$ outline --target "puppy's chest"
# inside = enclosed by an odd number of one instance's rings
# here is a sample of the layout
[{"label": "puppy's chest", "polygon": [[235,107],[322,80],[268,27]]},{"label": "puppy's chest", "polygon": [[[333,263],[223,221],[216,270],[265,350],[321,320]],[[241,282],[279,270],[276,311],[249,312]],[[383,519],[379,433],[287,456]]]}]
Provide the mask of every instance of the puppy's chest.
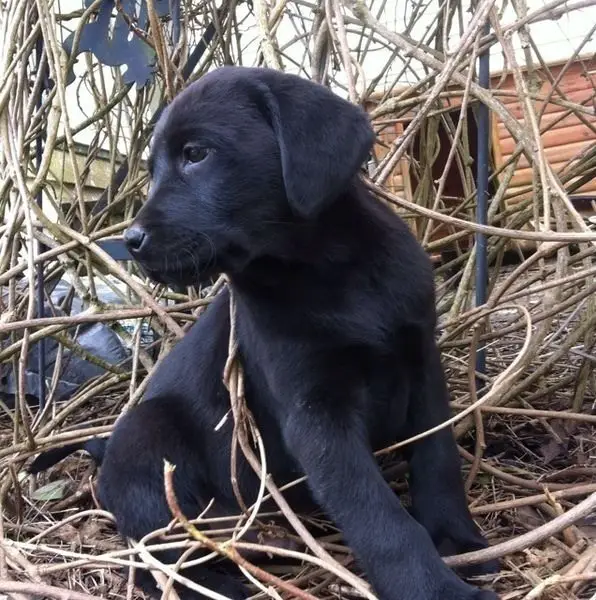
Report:
[{"label": "puppy's chest", "polygon": [[255,336],[249,340],[241,337],[239,341],[240,354],[244,365],[247,384],[247,400],[253,412],[273,414],[281,422],[297,404],[304,404],[316,409],[328,410],[332,412],[352,409],[360,413],[373,430],[385,430],[385,423],[395,423],[404,419],[411,382],[408,371],[404,369],[395,353],[378,353],[369,347],[361,346],[335,347],[324,342],[310,342],[303,339],[284,339],[280,337],[264,340]]}]

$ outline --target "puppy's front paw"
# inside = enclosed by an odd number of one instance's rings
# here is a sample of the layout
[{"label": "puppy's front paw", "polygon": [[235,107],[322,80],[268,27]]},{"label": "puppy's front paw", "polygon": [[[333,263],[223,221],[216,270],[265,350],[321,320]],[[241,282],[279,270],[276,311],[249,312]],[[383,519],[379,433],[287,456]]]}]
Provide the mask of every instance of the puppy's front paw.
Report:
[{"label": "puppy's front paw", "polygon": [[487,590],[479,590],[475,595],[473,600],[499,600],[499,596],[495,593],[491,591]]},{"label": "puppy's front paw", "polygon": [[430,594],[430,600],[498,600],[498,596],[491,590],[481,589],[472,583],[465,582],[456,575],[453,571],[446,569],[441,578],[441,580],[436,582]]},{"label": "puppy's front paw", "polygon": [[491,560],[480,563],[468,565],[456,568],[456,572],[465,578],[469,578],[479,576],[497,574],[500,570],[500,562],[496,559]]},{"label": "puppy's front paw", "polygon": [[[436,546],[441,556],[452,556],[485,549],[490,545],[488,543],[478,530],[470,528],[466,530],[462,528],[458,529],[454,528],[447,533],[442,532],[442,535],[436,536],[435,541]],[[500,572],[500,563],[496,558],[479,563],[458,567],[454,569],[461,577],[468,578],[478,576],[494,574]]]},{"label": "puppy's front paw", "polygon": [[458,586],[457,589],[451,588],[447,590],[443,590],[436,595],[436,600],[499,600],[498,595],[492,591],[476,588],[471,585],[462,582],[462,586]]}]

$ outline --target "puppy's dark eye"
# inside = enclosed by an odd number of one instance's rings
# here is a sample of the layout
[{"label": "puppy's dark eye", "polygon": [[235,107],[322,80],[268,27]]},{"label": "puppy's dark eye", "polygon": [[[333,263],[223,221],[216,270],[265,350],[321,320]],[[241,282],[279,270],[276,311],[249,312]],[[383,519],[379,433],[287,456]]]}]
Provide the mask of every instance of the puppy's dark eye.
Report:
[{"label": "puppy's dark eye", "polygon": [[200,162],[206,158],[209,153],[209,150],[198,146],[190,145],[186,145],[183,150],[183,158],[185,163],[196,163]]}]

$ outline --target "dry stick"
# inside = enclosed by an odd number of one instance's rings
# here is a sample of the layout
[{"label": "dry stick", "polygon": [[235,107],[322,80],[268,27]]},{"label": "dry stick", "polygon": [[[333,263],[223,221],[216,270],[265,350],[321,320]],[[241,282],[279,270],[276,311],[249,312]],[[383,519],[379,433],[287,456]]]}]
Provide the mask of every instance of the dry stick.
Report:
[{"label": "dry stick", "polygon": [[[44,236],[47,241],[47,246],[50,241],[54,244],[54,247],[42,253],[38,254],[34,257],[34,264],[38,264],[43,262],[47,262],[51,259],[80,248],[81,245],[76,241],[71,241],[57,245],[53,239]],[[94,232],[89,234],[89,239],[93,241],[97,241],[123,231],[130,224],[131,220],[129,219],[119,223]],[[0,285],[4,285],[24,272],[28,266],[26,261],[21,261],[9,269],[4,270],[0,275]]]},{"label": "dry stick", "polygon": [[277,44],[274,33],[271,30],[268,17],[268,6],[266,0],[257,0],[256,5],[257,21],[261,42],[263,56],[267,67],[282,71],[282,65],[277,51],[276,50]]},{"label": "dry stick", "polygon": [[0,580],[0,592],[15,593],[22,593],[53,598],[57,600],[101,600],[99,596],[92,595],[71,590],[64,589],[49,585],[37,583],[17,582]]},{"label": "dry stick", "polygon": [[[119,559],[120,556],[129,557],[135,554],[140,554],[140,548],[138,547],[114,550],[100,555],[91,555],[61,550],[53,546],[28,544],[9,541],[9,550],[11,546],[32,552],[46,552],[62,558],[70,558],[75,559],[67,563],[57,563],[35,566],[36,571],[43,575],[51,575],[66,570],[93,565],[128,567],[140,568],[146,570],[152,569],[148,566],[128,558]],[[188,541],[159,544],[152,545],[145,549],[157,552],[165,550],[179,550],[188,546]]]},{"label": "dry stick", "polygon": [[[120,559],[121,556],[128,557],[140,552],[141,547],[147,551],[158,552],[166,550],[174,550],[187,549],[191,543],[194,548],[199,547],[198,543],[187,539],[186,536],[178,541],[170,541],[148,545],[145,543],[150,539],[168,535],[171,531],[169,526],[151,532],[132,548],[122,549],[117,549],[98,555],[87,556],[80,553],[62,550],[54,547],[26,542],[15,542],[11,540],[6,541],[7,550],[9,551],[13,548],[29,551],[41,550],[65,558],[72,558],[77,559],[67,564],[53,564],[46,566],[37,566],[35,570],[44,575],[55,573],[68,569],[93,564],[132,566],[139,568],[150,568],[140,563],[136,563],[129,559]],[[193,523],[201,522],[208,526],[213,523],[240,518],[238,516],[207,519],[192,519]],[[186,562],[185,566],[194,566],[206,562],[206,558],[210,559],[216,555],[212,553],[206,557]],[[216,535],[230,531],[231,529],[218,530],[213,528],[211,532]],[[312,556],[304,554],[300,556],[302,560],[313,560]],[[263,546],[264,553],[268,550]],[[175,538],[182,537],[175,534]],[[88,515],[93,511],[87,511]],[[113,521],[113,515],[109,516]],[[95,510],[100,513],[104,511]],[[237,545],[240,542],[233,542]]]},{"label": "dry stick", "polygon": [[[0,518],[0,580],[7,579],[8,575],[7,562],[7,558],[5,549],[2,542],[5,538],[4,527],[4,519]],[[1,503],[0,505],[0,512],[4,513],[3,512]]]},{"label": "dry stick", "polygon": [[[346,0],[353,12],[363,23],[415,57],[424,64],[437,71],[441,71],[446,68],[445,64],[435,58],[428,52],[423,51],[414,45],[404,36],[389,30],[374,18],[362,0]],[[485,90],[476,84],[471,87],[475,96],[497,113],[513,136],[519,141],[529,159],[535,155],[534,143],[531,137],[515,120],[510,113]],[[572,204],[562,187],[558,178],[551,167],[547,164],[547,175],[551,185],[557,193],[577,227],[581,230],[586,231],[587,227],[579,214]],[[455,72],[452,78],[461,85],[465,85],[465,79],[462,74]]]},{"label": "dry stick", "polygon": [[[591,284],[590,286],[566,298],[557,305],[541,312],[533,315],[533,322],[536,323],[555,314],[560,313],[571,306],[575,306],[580,301],[594,293],[596,290],[596,284]],[[521,323],[509,325],[498,332],[487,333],[481,336],[481,341],[487,342],[498,339],[502,339],[506,335],[518,331],[521,327]],[[461,338],[454,341],[449,341],[439,340],[440,347],[445,348],[454,348],[469,345],[471,338]],[[484,311],[489,310],[490,301],[479,311],[484,314]],[[467,324],[460,329],[466,329],[471,325]],[[451,338],[455,336],[450,333],[447,337]]]},{"label": "dry stick", "polygon": [[183,332],[181,328],[163,309],[145,289],[142,285],[138,284],[123,268],[93,241],[72,229],[58,223],[56,225],[62,233],[75,239],[86,248],[88,248],[92,253],[106,264],[114,274],[127,284],[155,313],[158,318],[179,338],[183,337]]},{"label": "dry stick", "polygon": [[89,516],[93,516],[94,518],[103,517],[108,519],[114,522],[114,517],[110,512],[99,509],[90,509],[88,510],[80,511],[65,518],[49,527],[30,539],[28,543],[35,543],[67,524],[73,521],[76,521]]},{"label": "dry stick", "polygon": [[[144,288],[143,286],[138,283],[113,259],[104,251],[88,236],[81,234],[69,227],[60,223],[52,223],[34,202],[28,204],[34,211],[40,222],[49,229],[61,237],[67,236],[74,239],[86,249],[92,253],[108,267],[112,273],[116,275],[130,287],[155,313],[158,318],[180,339],[183,335],[183,331],[176,321],[172,319]],[[27,194],[23,192],[23,197],[28,198]],[[19,174],[18,169],[15,173]]]},{"label": "dry stick", "polygon": [[[12,547],[25,550],[29,552],[43,552],[64,558],[71,558],[76,559],[68,564],[53,564],[46,566],[40,565],[35,568],[43,575],[55,573],[67,569],[93,564],[103,564],[103,566],[136,567],[137,568],[150,569],[150,567],[130,560],[125,558],[121,560],[120,556],[128,557],[133,552],[140,553],[141,549],[137,546],[132,550],[128,548],[116,550],[99,555],[87,555],[80,552],[76,552],[62,549],[51,545],[41,544],[33,544],[26,542],[18,542],[11,540],[6,540],[5,544],[8,548]],[[154,551],[177,549],[186,546],[186,542],[163,544],[151,546]]]},{"label": "dry stick", "polygon": [[241,555],[237,551],[231,544],[218,544],[196,528],[186,517],[182,512],[175,495],[173,481],[174,466],[164,459],[164,476],[166,497],[169,509],[173,515],[193,538],[202,543],[206,548],[231,560],[259,579],[282,589],[296,597],[305,600],[317,600],[315,597],[252,564]]},{"label": "dry stick", "polygon": [[329,4],[333,9],[328,16],[330,28],[332,32],[331,24],[332,20],[331,13],[335,13],[336,24],[337,28],[337,35],[341,57],[344,65],[344,70],[347,76],[350,102],[354,103],[358,103],[358,95],[356,90],[354,74],[351,67],[351,60],[346,30],[344,16],[342,12],[340,0],[330,0]]},{"label": "dry stick", "polygon": [[[592,415],[565,411],[557,411],[534,409],[517,408],[509,407],[487,406],[482,406],[480,410],[483,412],[512,416],[516,415],[534,418],[548,418],[568,420],[579,421],[596,425],[596,415]],[[463,409],[467,407],[452,402],[452,407],[459,409]]]},{"label": "dry stick", "polygon": [[[149,565],[155,567],[150,571],[157,582],[163,582],[164,586],[169,585],[169,580],[175,581],[184,585],[188,588],[213,600],[230,600],[229,598],[211,590],[179,574],[176,570],[160,561],[151,555],[145,548],[142,542],[137,543],[129,539],[129,542],[139,554],[145,565]],[[170,580],[165,579],[166,575]]]},{"label": "dry stick", "polygon": [[[527,326],[524,343],[519,353],[514,360],[499,376],[495,378],[490,390],[479,399],[460,413],[434,427],[407,439],[375,452],[375,456],[380,456],[391,452],[429,436],[457,422],[462,420],[468,415],[477,410],[483,405],[499,395],[505,388],[509,387],[519,374],[520,370],[520,366],[524,363],[529,353],[532,334],[532,323],[530,313],[525,307],[518,305],[509,305],[508,308],[514,308],[522,312],[526,320]],[[489,312],[494,312],[506,308],[507,304],[505,306],[494,309]]]},{"label": "dry stick", "polygon": [[71,443],[84,441],[92,437],[111,434],[112,426],[101,426],[64,432],[60,434],[51,435],[42,437],[34,438],[36,450],[29,451],[28,442],[22,442],[7,448],[0,449],[0,459],[18,453],[25,453],[21,457],[33,455],[43,449],[46,445],[50,447],[55,447],[61,444],[66,445]]},{"label": "dry stick", "polygon": [[[166,353],[162,353],[151,369],[147,374],[143,380],[137,387],[133,395],[131,395],[129,399],[122,409],[121,414],[125,414],[131,407],[137,404],[149,383],[153,374],[161,364],[164,359],[167,355]],[[213,286],[205,300],[211,302],[220,290],[223,284],[223,279],[221,276]],[[203,305],[198,307],[197,311],[201,311],[206,307]]]},{"label": "dry stick", "polygon": [[[94,308],[75,315],[68,316],[37,318],[26,320],[16,321],[5,323],[0,323],[0,334],[16,331],[27,328],[36,328],[57,325],[62,325],[69,326],[87,323],[104,322],[116,321],[126,319],[146,318],[155,315],[153,308],[137,307],[132,307],[97,313]],[[201,306],[205,306],[211,303],[212,299],[199,299],[163,307],[165,313],[174,314],[179,317],[193,318],[187,315],[183,315],[181,311],[194,309]]]},{"label": "dry stick", "polygon": [[557,574],[550,576],[535,587],[522,600],[536,600],[541,597],[547,588],[559,585],[564,585],[568,583],[581,582],[590,582],[596,580],[596,572],[592,571],[570,575],[561,575]]},{"label": "dry stick", "polygon": [[[248,515],[248,509],[246,506],[238,485],[237,470],[237,455],[238,443],[240,436],[240,427],[244,425],[245,419],[248,417],[243,413],[242,418],[238,415],[238,411],[242,411],[243,406],[238,406],[236,399],[240,392],[238,388],[239,384],[238,377],[232,377],[232,372],[235,371],[235,361],[237,354],[235,307],[234,298],[230,290],[230,328],[228,348],[228,356],[224,365],[223,380],[229,393],[231,405],[230,411],[227,412],[215,429],[217,430],[223,425],[231,410],[234,420],[232,435],[232,443],[230,455],[231,469],[231,481],[235,497],[241,510]],[[260,486],[262,489],[264,481],[263,476],[267,474],[261,470],[256,474],[260,475]],[[253,516],[259,508],[253,506]],[[259,444],[260,449],[263,444]]]},{"label": "dry stick", "polygon": [[505,57],[508,66],[512,74],[513,79],[520,101],[524,118],[524,123],[528,123],[533,134],[534,150],[533,163],[538,166],[538,170],[542,195],[544,226],[545,230],[550,230],[550,221],[551,203],[550,192],[547,179],[545,155],[537,118],[532,102],[528,95],[528,86],[517,63],[510,36],[506,37],[502,35],[500,24],[493,9],[491,13],[490,20]]},{"label": "dry stick", "polygon": [[[480,466],[482,470],[498,478],[511,484],[519,486],[526,489],[538,490],[540,491],[544,489],[544,486],[533,480],[528,480],[512,475],[493,466],[486,462],[482,462]],[[474,460],[474,456],[459,446],[459,452],[462,457],[471,462]],[[569,488],[571,486],[564,484],[549,484],[551,489],[561,490]]]},{"label": "dry stick", "polygon": [[[570,527],[563,530],[561,533],[563,540],[566,546],[573,548],[579,540],[579,536],[576,527]],[[546,506],[554,511],[554,517],[560,516],[565,513],[561,505],[548,489],[549,488],[545,488],[545,494],[547,497],[547,501]],[[552,511],[548,511],[548,514]]]},{"label": "dry stick", "polygon": [[[30,579],[32,583],[44,584],[37,567],[30,563],[21,552],[14,548],[2,548],[11,562],[19,567],[22,573],[27,575]],[[31,597],[19,594],[15,592],[12,600],[27,600]],[[8,581],[9,580],[8,576],[4,576],[0,580]]]},{"label": "dry stick", "polygon": [[471,564],[475,564],[504,556],[512,553],[519,552],[557,534],[593,512],[596,508],[596,493],[593,494],[562,515],[543,525],[529,532],[518,537],[482,550],[467,553],[444,559],[450,567],[458,567]]},{"label": "dry stick", "polygon": [[[458,47],[445,63],[438,73],[437,80],[424,104],[416,113],[403,135],[399,136],[388,154],[377,168],[373,177],[378,184],[384,183],[407,150],[409,143],[413,138],[422,120],[426,116],[442,90],[448,85],[459,64],[463,59],[470,41],[475,39],[482,28],[495,0],[483,0],[475,9],[471,23],[459,42]],[[470,88],[471,78],[462,83],[467,86],[466,91]],[[354,6],[360,6],[357,2]],[[355,12],[355,7],[351,8]]]},{"label": "dry stick", "polygon": [[[555,279],[544,284],[528,287],[533,282],[530,282],[518,285],[513,291],[503,296],[503,301],[511,302],[520,298],[526,297],[540,293],[559,286],[565,291],[573,289],[576,286],[567,286],[567,284],[577,282],[580,280],[591,280],[593,275],[596,275],[596,267],[590,267],[569,275]],[[542,273],[535,278],[544,276]]]},{"label": "dry stick", "polygon": [[572,243],[596,241],[596,232],[583,232],[570,233],[530,231],[509,229],[486,225],[482,225],[440,213],[411,202],[378,186],[365,177],[365,186],[374,193],[391,203],[409,210],[414,213],[470,232],[474,232],[520,240],[548,242],[563,242]]},{"label": "dry stick", "polygon": [[[19,425],[22,426],[30,448],[34,447],[32,431],[26,416],[27,415],[25,394],[25,376],[30,338],[29,331],[25,330],[18,362],[17,397],[15,404],[15,442]],[[28,280],[28,298],[27,319],[33,318],[36,303],[35,290],[35,270],[33,266],[34,251],[33,246],[33,227],[29,203],[25,202],[24,211],[27,237],[30,241],[27,250],[27,260],[29,269]],[[6,148],[7,163],[10,164],[20,194],[26,199],[26,177],[19,165],[16,164],[18,154],[15,140],[18,139],[13,125],[9,119],[6,129],[2,125],[2,133],[9,132],[9,139]]]},{"label": "dry stick", "polygon": [[[521,507],[542,504],[547,501],[547,495],[544,493],[525,497],[474,507],[470,509],[473,515],[483,515],[492,513],[496,513],[507,510],[513,510]],[[584,484],[570,487],[566,489],[561,489],[549,493],[554,499],[564,499],[575,498],[581,496],[585,496],[589,494],[596,493],[596,484]],[[552,489],[552,486],[548,486]]]},{"label": "dry stick", "polygon": [[[382,117],[387,117],[386,122],[398,123],[408,120],[407,114],[408,110],[421,104],[428,96],[428,91],[413,95],[409,93],[404,99],[402,95],[389,98],[369,112],[370,118],[374,121]],[[595,110],[585,106],[562,98],[545,96],[538,93],[528,92],[529,98],[540,103],[545,103],[548,98],[548,103],[559,106],[568,113],[578,113],[588,117],[594,117]],[[439,94],[438,99],[442,100],[459,99],[465,95],[465,88],[444,91]],[[517,94],[512,90],[490,89],[494,97],[506,99],[517,99]],[[436,116],[447,111],[444,107],[429,112],[429,116]],[[501,173],[511,160],[511,156],[495,173]],[[542,132],[551,127],[550,122]],[[411,91],[407,89],[405,93]]]},{"label": "dry stick", "polygon": [[[429,52],[423,50],[413,43],[405,36],[390,30],[373,16],[363,0],[344,0],[360,23],[365,25],[405,52],[414,57],[426,66],[440,74],[446,67],[446,63],[439,59]],[[495,100],[489,92],[475,83],[471,83],[470,90],[473,95],[496,113],[501,119],[514,138],[521,143],[528,157],[533,156],[532,141],[523,128],[513,117],[502,104]],[[452,79],[460,85],[466,85],[466,77],[457,71],[453,71]],[[440,56],[440,53],[435,53]]]},{"label": "dry stick", "polygon": [[[165,600],[180,600],[174,588],[174,578],[166,578],[165,574],[161,572],[153,571],[152,572],[153,577],[160,583],[162,591],[162,598]],[[173,568],[178,571],[185,562],[188,557],[196,550],[196,546],[192,545],[182,553]]]},{"label": "dry stick", "polygon": [[[478,50],[479,38],[478,34],[474,43],[472,55],[469,62],[469,73],[461,102],[460,113],[450,149],[445,164],[443,171],[438,183],[433,204],[433,210],[437,210],[441,201],[451,167],[451,165],[457,153],[461,138],[464,124],[467,123],[466,115],[469,107],[469,86],[474,75],[474,70],[472,67],[476,62]],[[428,219],[421,241],[423,245],[427,244],[431,235],[431,225],[432,221]]]},{"label": "dry stick", "polygon": [[[151,571],[151,574],[154,578],[158,585],[164,592],[163,598],[169,600],[180,600],[179,596],[173,587],[170,583],[174,579],[167,579],[165,573],[155,570],[157,571]],[[133,570],[131,567],[131,572],[128,577],[133,578]],[[132,584],[134,587],[134,580],[132,580]]]},{"label": "dry stick", "polygon": [[[591,545],[585,550],[577,561],[575,565],[572,566],[564,571],[566,577],[575,577],[584,573],[593,571],[596,558],[596,546]],[[571,588],[571,592],[577,594],[583,586],[581,582],[576,582]]]}]

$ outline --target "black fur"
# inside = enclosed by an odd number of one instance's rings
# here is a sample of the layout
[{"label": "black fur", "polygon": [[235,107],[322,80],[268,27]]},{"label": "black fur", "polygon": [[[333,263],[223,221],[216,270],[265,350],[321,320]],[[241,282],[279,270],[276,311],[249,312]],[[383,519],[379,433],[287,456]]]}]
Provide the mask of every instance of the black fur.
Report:
[{"label": "black fur", "polygon": [[102,464],[107,444],[106,438],[92,438],[84,442],[78,442],[55,448],[46,451],[37,456],[31,463],[28,468],[28,472],[32,474],[37,474],[47,469],[76,451],[80,450],[84,450],[89,453],[98,465]]},{"label": "black fur", "polygon": [[[435,296],[431,263],[402,220],[367,192],[358,179],[358,169],[372,147],[373,134],[366,114],[317,84],[265,69],[226,67],[206,75],[174,99],[155,129],[150,166],[152,181],[149,196],[125,237],[134,256],[153,279],[170,284],[195,284],[220,272],[228,273],[237,302],[239,348],[246,375],[247,402],[256,419],[267,449],[268,467],[278,485],[306,473],[309,488],[289,496],[299,511],[319,506],[337,523],[382,600],[493,600],[497,596],[464,583],[441,561],[439,553],[459,553],[487,546],[468,512],[456,444],[448,429],[407,448],[414,518],[408,514],[383,478],[371,452],[437,424],[450,416],[447,388],[435,339]],[[217,432],[215,428],[230,406],[222,378],[229,337],[229,292],[223,291],[150,379],[144,401],[121,419],[108,443],[98,481],[99,501],[116,516],[119,532],[136,539],[171,520],[163,492],[163,457],[176,464],[175,488],[184,513],[193,518],[213,497],[219,514],[239,512],[230,480],[231,419]],[[248,594],[224,567],[219,571],[201,566],[191,574],[198,582],[237,599]],[[238,484],[247,503],[255,499],[258,479],[241,459]],[[478,567],[482,573],[496,570],[493,562]]]}]

